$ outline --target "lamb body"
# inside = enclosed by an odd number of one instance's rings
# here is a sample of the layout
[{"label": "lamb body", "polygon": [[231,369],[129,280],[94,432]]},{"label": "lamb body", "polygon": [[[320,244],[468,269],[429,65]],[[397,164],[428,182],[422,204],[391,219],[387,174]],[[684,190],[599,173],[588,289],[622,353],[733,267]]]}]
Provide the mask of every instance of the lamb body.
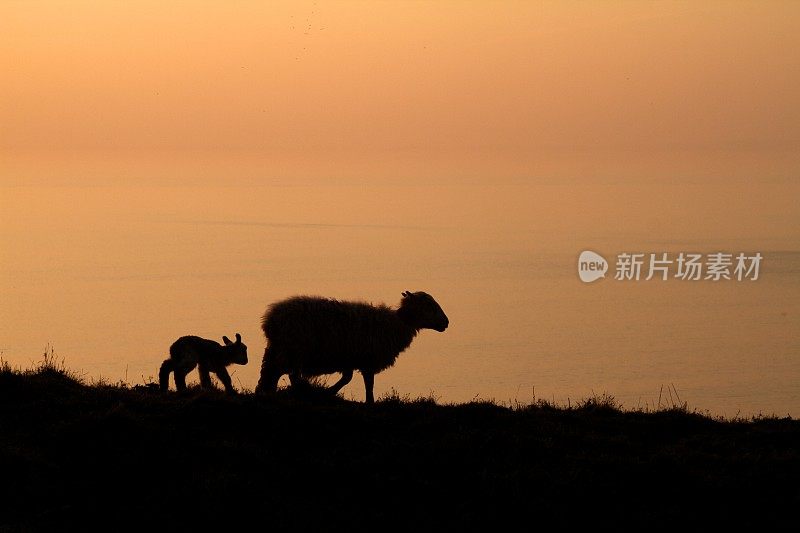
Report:
[{"label": "lamb body", "polygon": [[223,336],[224,347],[215,341],[193,336],[185,336],[180,338],[170,346],[170,357],[163,362],[159,372],[160,387],[162,391],[168,390],[169,373],[173,372],[177,390],[182,391],[186,389],[185,376],[197,366],[200,378],[201,388],[212,388],[210,373],[215,373],[229,393],[235,393],[226,367],[231,364],[244,364],[248,363],[247,348],[241,341],[241,335],[237,333],[235,342]]}]

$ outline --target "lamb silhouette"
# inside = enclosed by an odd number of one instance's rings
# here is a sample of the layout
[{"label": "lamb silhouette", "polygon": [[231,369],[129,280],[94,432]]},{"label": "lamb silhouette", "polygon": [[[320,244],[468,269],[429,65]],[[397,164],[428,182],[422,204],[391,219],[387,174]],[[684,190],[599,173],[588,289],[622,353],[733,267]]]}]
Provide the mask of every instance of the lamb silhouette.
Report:
[{"label": "lamb silhouette", "polygon": [[186,389],[185,376],[197,366],[202,388],[213,388],[209,372],[215,373],[222,383],[227,393],[235,393],[226,367],[232,363],[243,365],[248,362],[247,353],[247,346],[242,343],[240,334],[236,333],[234,342],[223,336],[224,346],[212,340],[205,339],[195,336],[185,336],[180,338],[170,346],[170,357],[162,363],[159,373],[159,383],[162,391],[168,391],[169,374],[174,371],[174,378],[177,390],[182,391]]},{"label": "lamb silhouette", "polygon": [[293,384],[304,377],[340,372],[342,376],[329,390],[334,394],[351,381],[354,370],[359,370],[363,377],[366,391],[366,403],[373,403],[374,375],[394,365],[399,354],[409,346],[420,329],[431,329],[442,332],[449,326],[449,320],[437,302],[427,293],[405,291],[399,307],[395,310],[386,306],[308,296],[297,296],[272,304],[263,316],[262,325],[267,341],[256,393],[275,392],[279,378],[288,373]]}]

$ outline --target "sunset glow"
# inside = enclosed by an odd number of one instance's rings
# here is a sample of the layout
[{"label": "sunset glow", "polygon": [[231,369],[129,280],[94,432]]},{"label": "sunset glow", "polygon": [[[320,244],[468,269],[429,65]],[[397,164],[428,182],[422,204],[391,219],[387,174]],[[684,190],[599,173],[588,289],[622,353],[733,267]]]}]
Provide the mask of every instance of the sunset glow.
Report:
[{"label": "sunset glow", "polygon": [[[452,319],[444,335],[424,335],[376,385],[376,391],[437,392],[450,401],[476,397],[528,398],[534,388],[559,400],[607,389],[630,403],[654,402],[662,383],[677,382],[702,407],[725,413],[768,411],[800,413],[796,393],[800,292],[794,271],[800,234],[800,31],[800,4],[791,2],[313,2],[9,1],[0,7],[0,354],[22,365],[51,343],[59,354],[91,375],[142,380],[153,375],[173,340],[190,333],[217,339],[240,331],[251,350],[251,362],[234,376],[234,385],[253,389],[265,341],[258,322],[268,303],[297,293],[398,304],[401,291],[430,291]],[[608,254],[638,251],[763,252],[764,273],[756,286],[632,285],[619,289],[610,281],[587,287],[578,284],[573,264],[582,249]],[[592,321],[581,317],[594,304],[607,312]],[[773,379],[786,383],[771,396],[762,391]],[[738,368],[729,380],[719,380],[719,368]]]}]

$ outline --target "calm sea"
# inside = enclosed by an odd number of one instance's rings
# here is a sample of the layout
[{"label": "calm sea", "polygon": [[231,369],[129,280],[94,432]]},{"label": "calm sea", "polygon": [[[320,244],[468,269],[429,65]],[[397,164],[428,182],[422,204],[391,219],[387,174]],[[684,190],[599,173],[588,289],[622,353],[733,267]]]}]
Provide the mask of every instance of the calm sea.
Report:
[{"label": "calm sea", "polygon": [[[265,343],[258,322],[268,303],[297,293],[398,304],[402,290],[423,290],[435,296],[451,319],[447,332],[423,331],[392,368],[376,377],[376,394],[433,395],[446,402],[486,399],[527,402],[538,397],[565,403],[608,392],[630,409],[687,402],[689,407],[722,415],[770,414],[800,416],[800,254],[778,229],[769,233],[771,211],[764,206],[756,215],[758,232],[742,213],[725,215],[747,204],[747,193],[734,203],[726,196],[716,203],[697,198],[696,184],[674,185],[667,199],[662,184],[634,188],[619,183],[549,186],[518,182],[446,184],[418,181],[392,185],[363,182],[212,186],[108,185],[79,186],[21,185],[0,187],[0,348],[3,360],[27,368],[50,344],[67,365],[94,379],[140,383],[154,378],[171,342],[188,333],[216,339],[240,332],[249,348],[250,365],[235,368],[234,385],[253,389]],[[614,281],[612,270],[606,279],[584,285],[577,276],[577,255],[588,248],[613,261],[619,252],[760,252],[763,257],[758,281]],[[358,376],[344,391],[345,396],[363,400],[363,385]],[[767,191],[777,199],[791,190],[778,183]]]}]

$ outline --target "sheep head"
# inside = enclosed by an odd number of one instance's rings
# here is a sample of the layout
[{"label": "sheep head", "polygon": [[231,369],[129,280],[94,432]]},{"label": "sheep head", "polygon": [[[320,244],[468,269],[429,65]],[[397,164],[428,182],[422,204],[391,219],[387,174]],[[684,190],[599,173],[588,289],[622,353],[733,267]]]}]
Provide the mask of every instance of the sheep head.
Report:
[{"label": "sheep head", "polygon": [[414,328],[421,329],[432,329],[441,332],[445,331],[449,324],[449,319],[432,296],[424,292],[414,292],[406,291],[401,294],[403,296],[398,313],[403,320]]},{"label": "sheep head", "polygon": [[248,360],[247,353],[247,346],[242,343],[240,334],[236,332],[236,341],[232,342],[227,336],[223,336],[223,341],[229,357],[232,363],[243,365],[247,364]]}]

